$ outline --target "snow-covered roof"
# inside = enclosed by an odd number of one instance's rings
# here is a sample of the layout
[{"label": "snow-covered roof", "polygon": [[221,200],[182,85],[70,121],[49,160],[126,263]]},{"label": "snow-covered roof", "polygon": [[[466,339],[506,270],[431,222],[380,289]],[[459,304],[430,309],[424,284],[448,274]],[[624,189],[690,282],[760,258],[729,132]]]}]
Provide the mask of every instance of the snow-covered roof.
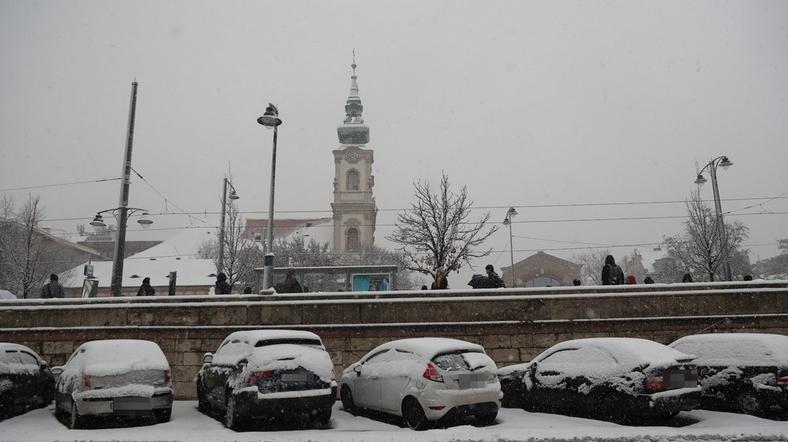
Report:
[{"label": "snow-covered roof", "polygon": [[678,360],[690,360],[692,356],[656,342],[638,338],[629,338],[607,337],[605,338],[588,338],[565,341],[551,347],[534,359],[538,361],[547,355],[561,349],[571,349],[585,347],[595,347],[606,351],[616,359],[622,365],[636,366],[644,364],[653,365],[662,365],[674,363]]},{"label": "snow-covered roof", "polygon": [[0,299],[11,299],[9,300],[17,299],[16,295],[9,291],[8,290],[0,289]]},{"label": "snow-covered roof", "polygon": [[320,340],[319,336],[313,333],[307,331],[293,330],[247,330],[245,331],[237,331],[232,333],[225,338],[224,342],[235,340],[239,340],[253,345],[257,342],[262,340],[279,339],[309,339]]},{"label": "snow-covered roof", "polygon": [[707,365],[725,365],[738,363],[755,364],[772,364],[776,363],[788,365],[788,336],[773,334],[745,333],[718,333],[714,334],[700,334],[683,337],[669,345],[686,353],[695,354],[697,363]]},{"label": "snow-covered roof", "polygon": [[446,338],[441,338],[426,337],[422,338],[411,338],[392,341],[381,345],[370,352],[370,354],[383,349],[392,348],[397,348],[417,354],[427,359],[431,359],[438,354],[464,350],[484,352],[484,348],[480,345],[456,339]]},{"label": "snow-covered roof", "polygon": [[100,340],[87,342],[80,347],[86,351],[80,365],[85,371],[94,376],[104,376],[124,373],[134,370],[151,370],[156,369],[169,370],[169,364],[161,349],[156,343],[144,340],[122,339],[114,339],[112,340]]},{"label": "snow-covered roof", "polygon": [[[143,279],[148,276],[151,280],[151,285],[160,287],[169,285],[169,272],[177,271],[177,286],[212,286],[215,281],[215,276],[209,276],[216,273],[216,266],[212,259],[203,259],[171,257],[149,259],[137,259],[137,255],[125,259],[122,286],[125,287],[137,287],[141,285]],[[84,285],[83,266],[88,263],[83,263],[73,269],[61,274],[61,284],[67,288],[78,288]],[[95,261],[91,263],[94,267],[94,277],[99,280],[99,287],[109,287],[111,282],[112,266],[112,261]]]}]

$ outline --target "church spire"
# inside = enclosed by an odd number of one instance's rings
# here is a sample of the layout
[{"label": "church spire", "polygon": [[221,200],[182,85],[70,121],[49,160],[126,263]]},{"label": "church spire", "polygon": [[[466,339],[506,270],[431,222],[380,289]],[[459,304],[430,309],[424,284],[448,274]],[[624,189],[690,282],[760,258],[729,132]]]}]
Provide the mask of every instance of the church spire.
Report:
[{"label": "church spire", "polygon": [[353,50],[353,60],[351,65],[352,71],[350,92],[345,107],[346,117],[343,122],[344,124],[338,128],[338,133],[339,139],[342,144],[366,144],[369,140],[369,131],[368,127],[364,125],[364,120],[362,116],[363,108],[359,94],[359,89],[357,81],[355,50]]},{"label": "church spire", "polygon": [[347,124],[352,123],[364,123],[362,116],[363,108],[359,94],[356,71],[357,66],[355,58],[355,50],[353,50],[353,61],[351,65],[352,70],[350,91],[345,108],[346,112],[346,119],[343,121]]}]

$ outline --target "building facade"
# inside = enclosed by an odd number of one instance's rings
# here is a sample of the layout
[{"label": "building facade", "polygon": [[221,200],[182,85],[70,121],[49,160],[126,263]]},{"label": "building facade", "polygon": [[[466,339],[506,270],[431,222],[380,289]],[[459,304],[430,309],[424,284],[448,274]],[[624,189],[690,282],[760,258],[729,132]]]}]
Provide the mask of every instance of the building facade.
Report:
[{"label": "building facade", "polygon": [[377,209],[373,194],[374,180],[372,173],[372,165],[374,161],[374,152],[369,146],[369,129],[365,124],[362,116],[363,108],[359,94],[357,81],[355,57],[353,59],[350,93],[345,106],[346,119],[337,129],[340,146],[333,151],[335,170],[332,210],[333,216],[333,247],[335,252],[357,252],[373,246]]}]

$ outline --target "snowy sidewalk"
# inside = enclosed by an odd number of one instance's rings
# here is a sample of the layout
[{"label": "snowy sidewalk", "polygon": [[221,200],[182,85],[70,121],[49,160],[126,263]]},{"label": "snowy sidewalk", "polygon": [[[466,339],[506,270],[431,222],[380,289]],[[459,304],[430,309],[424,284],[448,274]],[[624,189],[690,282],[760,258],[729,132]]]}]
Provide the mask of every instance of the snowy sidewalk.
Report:
[{"label": "snowy sidewalk", "polygon": [[675,419],[674,424],[687,424],[680,427],[631,427],[600,421],[549,414],[529,413],[519,409],[502,409],[496,424],[488,427],[461,426],[418,432],[365,417],[355,417],[341,410],[339,404],[335,406],[330,428],[281,431],[255,431],[236,433],[224,428],[220,422],[196,411],[196,401],[175,401],[171,422],[156,425],[84,430],[69,430],[53,417],[53,406],[37,410],[0,422],[0,440],[25,442],[44,441],[102,440],[123,441],[378,441],[551,441],[570,440],[574,442],[603,440],[624,441],[676,442],[687,441],[761,441],[788,440],[788,423],[735,414],[700,410],[685,412]]}]

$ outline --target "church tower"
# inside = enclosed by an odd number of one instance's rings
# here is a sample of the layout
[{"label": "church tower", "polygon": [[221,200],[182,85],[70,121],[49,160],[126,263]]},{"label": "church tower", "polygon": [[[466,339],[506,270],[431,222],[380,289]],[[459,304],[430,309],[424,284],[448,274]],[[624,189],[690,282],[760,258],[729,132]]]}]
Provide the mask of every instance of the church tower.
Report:
[{"label": "church tower", "polygon": [[373,151],[366,146],[369,141],[369,129],[364,123],[362,116],[363,107],[361,103],[357,81],[355,55],[353,59],[350,93],[345,106],[346,117],[342,125],[337,128],[340,145],[333,153],[335,165],[333,212],[333,243],[335,252],[355,252],[373,246],[377,210],[373,193],[374,179],[372,175]]}]

